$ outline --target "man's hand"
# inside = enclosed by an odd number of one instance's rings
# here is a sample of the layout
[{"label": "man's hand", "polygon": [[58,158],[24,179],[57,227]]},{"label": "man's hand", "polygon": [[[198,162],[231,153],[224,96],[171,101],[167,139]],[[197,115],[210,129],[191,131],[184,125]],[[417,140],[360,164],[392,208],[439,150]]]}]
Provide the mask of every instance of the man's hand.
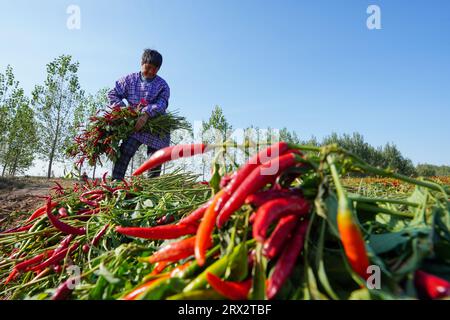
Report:
[{"label": "man's hand", "polygon": [[135,131],[137,132],[141,130],[145,125],[149,117],[149,116],[145,111],[138,119],[135,126]]}]

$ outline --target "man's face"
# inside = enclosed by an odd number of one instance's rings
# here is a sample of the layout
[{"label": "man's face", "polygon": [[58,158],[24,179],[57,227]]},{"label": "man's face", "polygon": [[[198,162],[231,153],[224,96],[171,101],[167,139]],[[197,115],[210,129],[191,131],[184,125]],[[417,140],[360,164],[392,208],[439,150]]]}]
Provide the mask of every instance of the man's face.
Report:
[{"label": "man's face", "polygon": [[142,64],[141,69],[142,75],[146,78],[153,78],[157,73],[159,69],[155,66],[151,64]]}]

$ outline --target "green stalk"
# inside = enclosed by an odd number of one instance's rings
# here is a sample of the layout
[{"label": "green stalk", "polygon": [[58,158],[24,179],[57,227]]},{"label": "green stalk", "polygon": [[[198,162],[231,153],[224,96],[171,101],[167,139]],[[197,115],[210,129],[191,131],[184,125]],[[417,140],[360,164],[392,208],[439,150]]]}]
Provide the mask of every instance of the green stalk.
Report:
[{"label": "green stalk", "polygon": [[404,212],[400,212],[392,210],[385,208],[373,206],[369,204],[364,203],[360,203],[359,202],[358,207],[367,211],[377,213],[383,213],[395,216],[406,218],[414,218],[415,214],[411,213]]},{"label": "green stalk", "polygon": [[358,195],[350,194],[348,196],[350,200],[361,202],[375,203],[379,202],[396,204],[409,206],[414,207],[418,207],[419,205],[418,203],[410,202],[405,200],[395,199],[375,198],[366,197]]}]

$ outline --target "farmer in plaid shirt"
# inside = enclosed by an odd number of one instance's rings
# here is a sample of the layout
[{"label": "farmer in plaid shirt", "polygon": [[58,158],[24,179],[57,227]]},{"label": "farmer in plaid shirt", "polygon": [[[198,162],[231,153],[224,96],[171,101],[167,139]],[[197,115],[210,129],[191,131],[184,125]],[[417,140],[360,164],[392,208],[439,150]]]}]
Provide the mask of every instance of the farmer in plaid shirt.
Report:
[{"label": "farmer in plaid shirt", "polygon": [[[145,49],[142,56],[140,72],[130,74],[116,81],[115,87],[108,92],[108,98],[111,105],[116,105],[125,106],[124,99],[131,105],[136,105],[144,100],[146,105],[142,110],[143,114],[139,118],[135,127],[135,133],[130,136],[127,140],[123,141],[120,147],[120,157],[114,164],[112,178],[120,180],[124,178],[128,166],[131,159],[142,144],[147,145],[147,155],[149,156],[160,149],[169,146],[170,142],[170,134],[163,138],[139,131],[143,128],[148,119],[166,111],[170,94],[170,90],[166,81],[157,75],[162,63],[162,57],[160,53],[155,50]],[[149,177],[155,177],[160,175],[161,170],[161,166],[149,171]]]}]

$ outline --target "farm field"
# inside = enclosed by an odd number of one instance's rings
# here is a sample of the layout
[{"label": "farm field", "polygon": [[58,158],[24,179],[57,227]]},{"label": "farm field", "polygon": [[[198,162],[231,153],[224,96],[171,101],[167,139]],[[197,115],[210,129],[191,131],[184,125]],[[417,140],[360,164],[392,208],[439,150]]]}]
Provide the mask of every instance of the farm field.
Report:
[{"label": "farm field", "polygon": [[[0,296],[4,299],[118,299],[125,300],[148,299],[289,299],[438,299],[447,297],[448,290],[430,289],[430,280],[440,282],[439,287],[449,288],[446,251],[450,247],[448,202],[449,177],[415,178],[393,173],[388,170],[372,167],[337,146],[323,147],[297,146],[319,154],[289,151],[286,143],[280,142],[266,148],[285,148],[285,153],[261,165],[253,165],[250,161],[230,172],[214,171],[210,182],[199,182],[198,175],[179,169],[156,178],[144,178],[139,175],[154,166],[170,161],[169,155],[174,146],[166,148],[136,169],[132,176],[122,181],[111,181],[106,174],[101,178],[80,181],[61,179],[48,180],[28,177],[4,182],[1,193],[3,211],[0,238]],[[357,171],[374,172],[384,177],[347,177],[341,172],[345,166],[345,172]],[[262,175],[263,167],[279,160],[278,174]],[[319,165],[322,151],[336,155],[327,155],[327,165]],[[440,234],[436,239],[429,236],[436,232]],[[210,150],[203,146],[199,152]],[[371,290],[372,283],[378,290]],[[260,157],[264,150],[254,156]]]}]

